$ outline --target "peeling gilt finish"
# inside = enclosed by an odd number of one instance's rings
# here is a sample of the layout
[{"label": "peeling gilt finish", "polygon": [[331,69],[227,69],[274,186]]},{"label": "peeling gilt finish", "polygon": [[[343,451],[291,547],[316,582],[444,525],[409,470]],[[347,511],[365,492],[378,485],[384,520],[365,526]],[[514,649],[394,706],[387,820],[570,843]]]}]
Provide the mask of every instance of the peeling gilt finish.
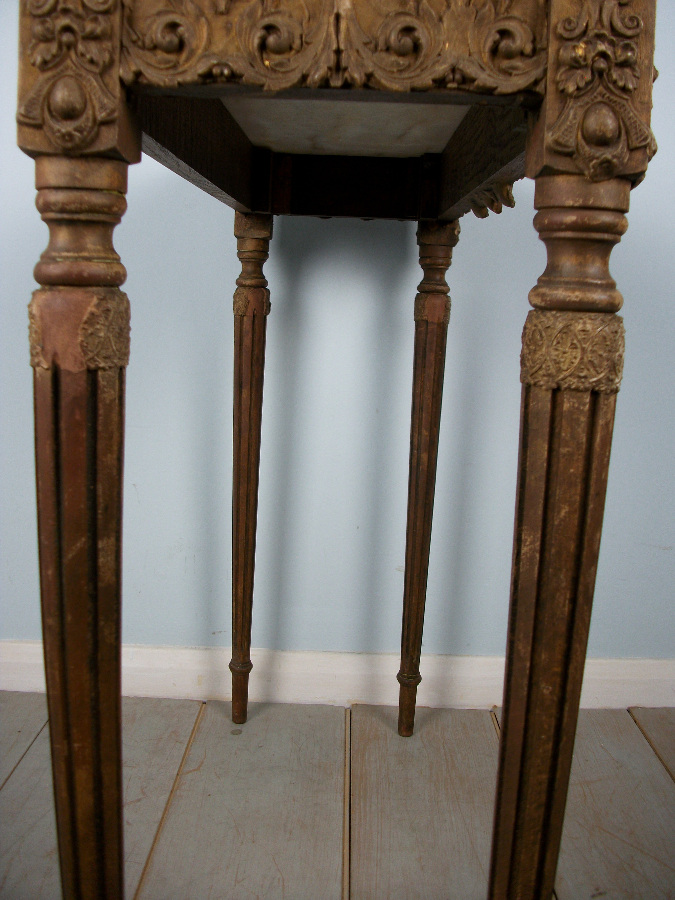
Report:
[{"label": "peeling gilt finish", "polygon": [[532,310],[528,315],[524,329],[521,362],[521,383],[551,389],[617,393],[622,379],[625,340],[623,321],[619,316],[602,313],[583,313],[555,310]]},{"label": "peeling gilt finish", "polygon": [[545,69],[545,53],[539,18],[518,0],[485,0],[478,4],[462,0],[420,0],[415,4],[398,0],[369,0],[357,3],[346,0],[296,0],[282,5],[274,0],[232,0],[213,4],[210,0],[124,0],[124,20],[122,78],[128,85],[136,81],[162,86],[203,83],[240,83],[274,91],[296,87],[368,87],[399,92],[433,88],[466,90],[499,94],[540,88]]},{"label": "peeling gilt finish", "polygon": [[94,297],[80,326],[78,335],[80,348],[88,369],[127,367],[129,361],[130,343],[130,305],[127,295],[121,290]]},{"label": "peeling gilt finish", "polygon": [[593,0],[584,3],[579,15],[565,18],[557,24],[556,33],[563,43],[559,51],[556,78],[557,89],[565,96],[565,105],[558,119],[548,134],[548,144],[553,151],[573,157],[582,171],[593,180],[610,178],[619,173],[628,160],[630,151],[645,148],[650,159],[656,151],[656,143],[649,127],[640,118],[634,107],[632,99],[641,76],[639,64],[639,42],[643,27],[643,20],[631,10],[630,0]]}]

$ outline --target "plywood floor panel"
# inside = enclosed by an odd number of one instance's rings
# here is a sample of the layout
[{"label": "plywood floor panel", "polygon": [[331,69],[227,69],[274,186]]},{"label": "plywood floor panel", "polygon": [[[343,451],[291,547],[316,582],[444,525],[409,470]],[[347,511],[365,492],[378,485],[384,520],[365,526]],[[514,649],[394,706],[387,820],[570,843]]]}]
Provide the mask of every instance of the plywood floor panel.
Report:
[{"label": "plywood floor panel", "polygon": [[484,900],[487,889],[498,752],[498,741],[489,710],[440,710],[418,709],[413,737],[402,738],[397,735],[397,709],[356,705],[352,711],[351,736],[351,900],[416,900],[449,900]]},{"label": "plywood floor panel", "polygon": [[614,900],[671,900],[675,895],[675,785],[626,710],[582,710],[580,714],[556,885],[557,900],[581,900],[604,897]]},{"label": "plywood floor panel", "polygon": [[47,721],[47,709],[45,694],[2,691],[0,695],[0,786],[2,786]]},{"label": "plywood floor panel", "polygon": [[185,900],[275,898],[290,900],[337,900],[341,899],[345,724],[344,709],[333,707],[252,704],[246,725],[232,725],[230,703],[208,702],[176,788],[139,893],[141,900]]},{"label": "plywood floor panel", "polygon": [[653,749],[674,780],[675,780],[675,708],[633,708],[629,711]]},{"label": "plywood floor panel", "polygon": [[[128,899],[133,897],[163,812],[200,706],[197,701],[124,698],[123,704],[123,774],[125,805],[125,888]],[[57,900],[61,897],[53,801],[48,726],[39,734],[0,792],[0,897],[4,900]]]}]

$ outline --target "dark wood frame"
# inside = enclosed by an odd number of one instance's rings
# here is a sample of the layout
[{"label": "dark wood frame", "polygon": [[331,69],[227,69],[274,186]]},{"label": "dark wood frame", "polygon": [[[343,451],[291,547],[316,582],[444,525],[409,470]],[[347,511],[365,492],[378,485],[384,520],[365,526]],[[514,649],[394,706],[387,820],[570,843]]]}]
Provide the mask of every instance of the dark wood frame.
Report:
[{"label": "dark wood frame", "polygon": [[[481,217],[512,202],[510,185],[525,174],[536,179],[536,227],[547,248],[548,266],[529,296],[532,307],[523,333],[521,438],[504,706],[489,895],[492,900],[551,897],[562,829],[598,556],[614,411],[623,363],[622,299],[609,273],[609,254],[625,230],[630,188],[641,180],[656,146],[649,130],[655,7],[653,0],[513,0],[501,19],[496,4],[471,20],[435,0],[422,0],[414,9],[395,0],[291,0],[282,16],[268,0],[192,0],[185,10],[167,9],[161,0],[22,0],[20,26],[19,146],[36,159],[38,208],[51,233],[35,272],[39,286],[30,305],[31,363],[34,367],[38,513],[42,609],[58,834],[64,897],[122,897],[120,674],[121,496],[125,367],[129,350],[129,303],[120,289],[126,273],[112,245],[112,232],[125,210],[126,167],[146,152],[236,210],[235,229],[242,268],[235,297],[235,468],[233,518],[233,716],[246,719],[265,333],[270,294],[262,271],[276,214],[350,216],[417,220],[423,280],[417,297],[399,733],[412,733],[419,667],[449,301],[445,275],[458,234],[457,219],[471,209]],[[254,147],[219,100],[224,92],[248,90],[295,98],[465,104],[471,107],[443,153],[406,159],[298,156]]]}]

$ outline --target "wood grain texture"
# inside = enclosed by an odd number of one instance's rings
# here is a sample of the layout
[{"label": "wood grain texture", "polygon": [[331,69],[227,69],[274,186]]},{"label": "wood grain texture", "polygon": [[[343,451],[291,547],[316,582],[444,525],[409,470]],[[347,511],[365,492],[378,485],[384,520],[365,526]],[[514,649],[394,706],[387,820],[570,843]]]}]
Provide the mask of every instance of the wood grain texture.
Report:
[{"label": "wood grain texture", "polygon": [[4,691],[0,695],[0,788],[4,783],[38,735],[47,722],[47,714],[46,695]]},{"label": "wood grain texture", "polygon": [[270,310],[270,295],[262,268],[268,256],[273,227],[272,217],[264,215],[247,215],[236,211],[234,228],[237,239],[237,254],[242,266],[234,297],[233,464],[232,543],[232,658],[230,665],[232,676],[232,721],[241,724],[247,720],[248,680],[252,666],[250,655],[255,562],[258,494],[267,314]]},{"label": "wood grain texture", "polygon": [[469,111],[451,138],[441,157],[437,217],[445,219],[455,219],[472,209],[480,195],[506,184],[512,185],[514,181],[524,177],[527,124],[527,112],[520,108],[508,108],[485,106],[474,106]]},{"label": "wood grain texture", "polygon": [[[142,699],[130,698],[123,701],[123,753],[125,868],[125,896],[132,898],[136,889],[200,706],[198,701]],[[56,900],[61,897],[50,759],[49,730],[44,728],[0,793],[0,897],[9,900]]]},{"label": "wood grain texture", "polygon": [[269,206],[268,194],[269,176],[269,152],[254,147],[219,99],[170,96],[142,93],[135,97],[135,108],[143,135],[142,144],[144,152],[191,183],[235,209],[246,211],[267,211]]},{"label": "wood grain texture", "polygon": [[623,363],[623,326],[614,313],[622,299],[609,273],[609,254],[625,229],[629,183],[618,179],[597,185],[575,175],[538,178],[535,194],[535,225],[547,247],[548,267],[529,296],[534,307],[523,335],[521,427],[502,735],[490,882],[490,900],[539,900],[553,891],[575,735],[598,560],[616,400]]},{"label": "wood grain texture", "polygon": [[626,711],[604,710],[582,710],[579,719],[556,885],[557,900],[609,897],[613,900],[634,900],[638,898],[665,900],[675,895],[675,785]]},{"label": "wood grain texture", "polygon": [[250,897],[339,900],[341,895],[344,763],[344,709],[335,707],[253,705],[246,725],[239,727],[232,725],[230,704],[209,702],[192,745],[138,896],[144,900],[203,900],[207,897],[226,897],[230,900]]},{"label": "wood grain texture", "polygon": [[434,220],[421,220],[418,226],[417,238],[420,260],[424,273],[415,302],[415,331],[406,540],[400,669],[397,676],[400,685],[399,698],[399,735],[408,736],[413,732],[417,687],[421,680],[420,663],[432,524],[448,325],[450,313],[449,289],[445,278],[459,234],[459,223],[440,223]]},{"label": "wood grain texture", "polygon": [[675,708],[631,708],[629,712],[635,721],[652,748],[675,782]]},{"label": "wood grain texture", "polygon": [[398,737],[395,708],[358,706],[352,709],[351,838],[351,897],[355,900],[398,898],[428,900],[455,897],[465,900],[484,900],[487,891],[491,821],[497,765],[497,740],[489,711],[418,709],[415,735],[405,738]]},{"label": "wood grain texture", "polygon": [[31,362],[34,368],[35,431],[42,621],[59,847],[64,895],[81,900],[118,897],[123,892],[120,674],[121,588],[121,527],[124,412],[124,373],[129,351],[129,299],[118,289],[127,274],[112,244],[112,234],[125,209],[126,164],[111,160],[42,156],[36,164],[37,206],[50,231],[50,241],[34,271],[41,288],[34,293],[30,308]]}]

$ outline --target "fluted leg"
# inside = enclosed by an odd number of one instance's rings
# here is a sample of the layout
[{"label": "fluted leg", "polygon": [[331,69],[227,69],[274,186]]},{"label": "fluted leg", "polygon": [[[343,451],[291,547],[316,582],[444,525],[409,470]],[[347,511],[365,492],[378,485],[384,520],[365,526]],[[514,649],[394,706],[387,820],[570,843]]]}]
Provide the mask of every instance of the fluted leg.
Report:
[{"label": "fluted leg", "polygon": [[420,249],[420,261],[424,274],[415,303],[415,339],[405,569],[401,650],[401,666],[397,677],[400,685],[398,731],[401,736],[409,736],[413,733],[417,687],[422,678],[419,671],[431,534],[447,332],[450,310],[449,289],[444,279],[459,235],[459,224],[422,220],[418,227],[418,242]]},{"label": "fluted leg", "polygon": [[266,318],[270,310],[269,293],[262,269],[268,255],[272,229],[272,216],[237,213],[235,217],[235,231],[242,268],[234,298],[234,454],[233,477],[233,618],[231,671],[232,675],[232,718],[235,723],[244,723],[247,717],[248,681],[252,666],[250,655],[261,429],[266,330]]},{"label": "fluted leg", "polygon": [[126,274],[112,245],[112,233],[125,209],[126,163],[108,160],[41,157],[37,161],[38,208],[50,229],[50,242],[34,273],[41,286],[30,303],[31,354],[34,376],[39,545],[44,646],[59,850],[63,891],[66,898],[122,898],[123,885],[120,680],[121,540],[124,379],[129,343],[129,303],[119,288]]},{"label": "fluted leg", "polygon": [[523,334],[521,436],[506,677],[490,889],[491,900],[549,900],[553,890],[572,757],[599,549],[615,404],[623,363],[623,323],[615,313],[623,302],[608,272],[609,254],[625,230],[630,182],[616,179],[596,185],[582,177],[562,175],[537,179],[535,224],[548,250],[548,268],[530,295],[532,305]]}]

